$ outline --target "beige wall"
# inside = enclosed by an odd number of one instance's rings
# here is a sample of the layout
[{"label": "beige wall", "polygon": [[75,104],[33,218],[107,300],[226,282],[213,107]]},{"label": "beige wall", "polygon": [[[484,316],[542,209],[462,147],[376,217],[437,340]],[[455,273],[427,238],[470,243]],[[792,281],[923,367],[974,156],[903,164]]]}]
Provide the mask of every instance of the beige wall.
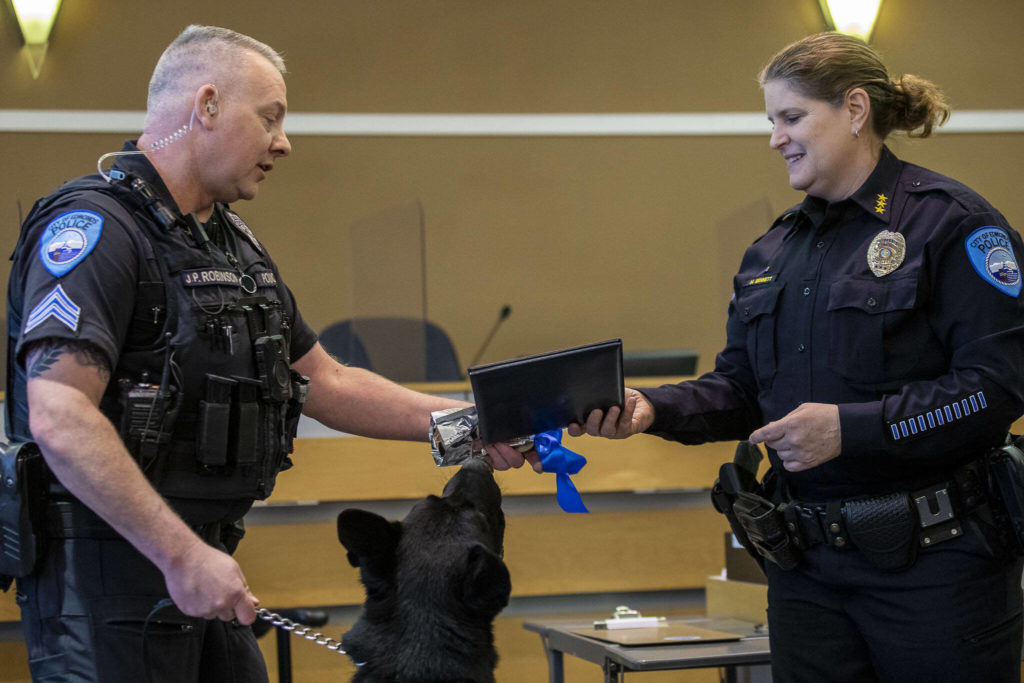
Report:
[{"label": "beige wall", "polygon": [[[505,303],[514,313],[488,349],[484,362],[621,335],[627,348],[697,347],[706,370],[722,341],[729,280],[744,246],[765,229],[772,216],[801,198],[788,187],[781,162],[762,136],[700,137],[351,137],[293,135],[293,156],[277,165],[255,202],[236,207],[270,248],[314,329],[351,314],[352,265],[347,228],[355,221],[413,200],[422,202],[426,227],[428,315],[449,331],[466,365]],[[289,63],[289,104],[293,112],[755,112],[764,109],[754,77],[765,60],[784,43],[821,28],[816,0],[749,2],[578,0],[398,0],[274,3],[263,0],[162,3],[158,12],[123,0],[64,2],[40,80],[31,80],[9,13],[0,14],[0,109],[142,110],[148,74],[165,44],[188,22],[221,24],[252,34],[282,51]],[[1016,33],[1024,23],[1024,3],[1014,0],[967,4],[950,0],[888,0],[873,41],[895,72],[913,72],[943,85],[956,109],[1024,109],[1024,45]],[[94,169],[97,155],[120,147],[121,134],[0,134],[7,161],[0,169],[0,240],[13,247],[19,201],[23,211],[59,181]],[[1024,134],[944,134],[924,142],[893,140],[896,153],[965,181],[990,199],[1018,227],[1024,224]],[[362,268],[388,255],[357,255]]]}]

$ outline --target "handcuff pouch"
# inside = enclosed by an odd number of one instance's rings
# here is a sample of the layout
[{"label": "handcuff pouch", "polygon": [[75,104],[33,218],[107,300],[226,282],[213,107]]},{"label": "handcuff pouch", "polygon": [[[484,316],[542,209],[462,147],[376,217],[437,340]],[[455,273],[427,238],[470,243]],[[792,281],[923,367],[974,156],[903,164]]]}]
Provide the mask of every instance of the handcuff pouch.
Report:
[{"label": "handcuff pouch", "polygon": [[918,547],[917,518],[906,493],[893,493],[882,495],[847,500],[842,503],[842,517],[849,539],[864,556],[878,568],[887,571],[897,571],[905,569],[914,563]]}]

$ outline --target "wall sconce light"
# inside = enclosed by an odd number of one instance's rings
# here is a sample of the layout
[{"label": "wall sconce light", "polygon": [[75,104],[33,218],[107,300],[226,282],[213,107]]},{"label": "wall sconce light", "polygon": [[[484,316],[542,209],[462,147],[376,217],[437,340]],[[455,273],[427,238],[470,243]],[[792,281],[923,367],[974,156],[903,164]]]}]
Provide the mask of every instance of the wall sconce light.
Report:
[{"label": "wall sconce light", "polygon": [[869,41],[875,25],[880,8],[882,0],[818,0],[828,29],[860,38],[867,42]]},{"label": "wall sconce light", "polygon": [[33,78],[38,78],[48,45],[48,39],[62,0],[11,0],[12,5],[21,31],[33,76]]}]

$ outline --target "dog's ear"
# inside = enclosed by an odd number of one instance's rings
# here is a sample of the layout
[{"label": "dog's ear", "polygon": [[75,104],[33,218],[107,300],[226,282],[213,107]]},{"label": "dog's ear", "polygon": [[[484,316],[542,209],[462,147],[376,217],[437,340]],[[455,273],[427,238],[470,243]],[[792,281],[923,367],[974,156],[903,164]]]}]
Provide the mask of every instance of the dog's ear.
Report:
[{"label": "dog's ear", "polygon": [[466,562],[467,571],[463,583],[463,601],[467,608],[491,619],[500,612],[508,603],[511,590],[510,573],[500,557],[482,545],[477,544],[470,548]]},{"label": "dog's ear", "polygon": [[337,520],[338,538],[347,551],[348,561],[355,567],[360,567],[360,558],[373,559],[391,558],[395,554],[401,534],[401,525],[397,522],[392,522],[375,513],[359,509],[346,509],[339,514]]}]

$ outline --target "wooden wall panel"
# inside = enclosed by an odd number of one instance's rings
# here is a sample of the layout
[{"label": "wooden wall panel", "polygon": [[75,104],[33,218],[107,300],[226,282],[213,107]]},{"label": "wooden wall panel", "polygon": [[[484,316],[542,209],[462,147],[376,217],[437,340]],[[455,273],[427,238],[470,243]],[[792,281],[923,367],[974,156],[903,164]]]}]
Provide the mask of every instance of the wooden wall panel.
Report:
[{"label": "wooden wall panel", "polygon": [[17,605],[15,601],[15,592],[13,588],[4,593],[0,593],[0,622],[11,621],[20,621],[20,613]]},{"label": "wooden wall panel", "polygon": [[18,641],[0,642],[0,679],[1,683],[31,683],[27,659],[27,653],[24,642]]},{"label": "wooden wall panel", "polygon": [[[505,542],[505,560],[512,576],[514,597],[582,593],[643,591],[703,587],[707,576],[719,573],[724,565],[723,533],[728,530],[726,520],[708,507],[633,512],[595,513],[587,515],[517,515],[508,517]],[[364,595],[356,570],[348,564],[333,522],[250,526],[236,556],[256,596],[270,609],[303,606],[362,604]]]},{"label": "wooden wall panel", "polygon": [[[455,469],[435,467],[427,443],[386,441],[357,437],[301,439],[297,441],[293,459],[295,466],[279,475],[277,485],[269,503],[276,504],[292,501],[319,501],[416,498],[439,491]],[[566,446],[587,458],[587,464],[572,480],[582,492],[688,489],[710,488],[722,462],[732,460],[736,442],[725,442],[688,447],[643,434],[627,440],[615,441],[591,437],[565,438]],[[525,468],[495,473],[505,495],[555,494],[555,477],[549,474],[539,475]]]},{"label": "wooden wall panel", "polygon": [[[540,682],[547,680],[547,665],[539,636],[522,628],[522,619],[508,619],[499,617],[495,623],[495,643],[500,657],[495,679],[500,683]],[[292,635],[290,647],[292,680],[302,683],[336,683],[349,680],[356,670],[348,656],[338,654]],[[31,683],[24,643],[20,641],[0,643],[0,683]],[[684,672],[644,673],[644,683],[719,683],[718,670],[706,669]],[[570,657],[565,657],[565,675],[567,681],[601,680],[601,671],[599,666]],[[271,631],[258,641],[267,664],[271,683],[278,682],[277,668],[278,664],[276,635]],[[349,624],[328,624],[323,633],[337,639],[348,628]]]},{"label": "wooden wall panel", "polygon": [[[540,683],[547,680],[547,665],[539,636],[522,628],[522,619],[499,616],[495,623],[494,631],[499,660],[496,676],[497,683]],[[298,683],[336,683],[347,680],[356,670],[347,658],[332,653],[323,648],[292,638],[291,651],[294,680]],[[646,683],[719,683],[718,671],[714,669],[668,672],[645,672],[640,680]],[[564,660],[566,681],[573,683],[587,681],[601,681],[602,671],[597,665],[568,656]],[[271,635],[260,640],[261,649],[268,664],[272,682],[276,680],[277,653],[275,641]],[[334,637],[348,629],[349,624],[329,624],[327,635]],[[7,683],[1,676],[0,682]]]},{"label": "wooden wall panel", "polygon": [[[427,313],[448,331],[464,364],[473,357],[503,304],[514,311],[481,360],[488,361],[621,336],[629,350],[686,346],[698,349],[704,371],[722,344],[729,283],[743,247],[766,229],[771,218],[801,197],[787,186],[783,162],[769,147],[766,136],[662,137],[294,136],[292,156],[278,164],[256,199],[236,207],[267,244],[315,330],[352,313],[352,251],[347,229],[355,222],[416,199],[422,203],[427,227]],[[279,7],[268,0],[174,3],[162,21],[140,25],[126,0],[64,4],[39,81],[30,79],[12,23],[0,30],[0,88],[4,108],[143,110],[148,73],[165,44],[187,22],[215,23],[250,32],[288,54],[289,96],[293,112],[567,113],[588,112],[759,112],[764,106],[753,76],[783,43],[822,28],[816,4],[807,0],[790,0],[757,8],[692,0],[627,3],[559,2],[481,3],[464,0],[396,0],[380,3],[295,1],[288,13],[303,20],[281,22]],[[955,110],[1024,108],[1024,91],[1010,86],[1024,49],[1013,30],[1024,22],[1024,3],[1007,0],[941,12],[928,0],[886,3],[873,41],[896,73],[912,72],[932,79],[947,89]],[[0,240],[13,247],[18,213],[62,180],[92,170],[100,153],[119,148],[122,134],[0,133],[9,163],[0,168]],[[1024,224],[1024,199],[1015,187],[1024,170],[1024,134],[941,135],[917,144],[894,138],[898,151],[963,180],[987,197],[1017,226]],[[385,253],[355,256],[365,262],[388,259]],[[737,214],[749,225],[721,229]]]}]

